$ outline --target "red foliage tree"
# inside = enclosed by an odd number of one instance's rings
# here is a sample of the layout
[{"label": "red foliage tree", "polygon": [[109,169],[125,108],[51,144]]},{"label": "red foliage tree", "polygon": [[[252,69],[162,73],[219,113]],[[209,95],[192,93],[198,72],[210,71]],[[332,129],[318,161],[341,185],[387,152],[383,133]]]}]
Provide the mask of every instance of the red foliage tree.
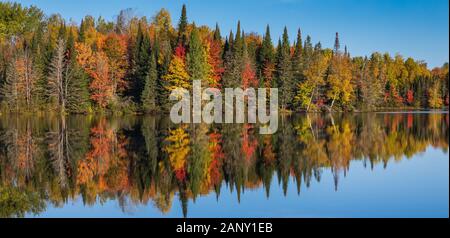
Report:
[{"label": "red foliage tree", "polygon": [[251,87],[256,88],[258,85],[258,81],[256,77],[256,74],[253,68],[249,62],[245,62],[244,68],[242,74],[242,87],[245,89]]},{"label": "red foliage tree", "polygon": [[222,165],[225,156],[223,152],[222,145],[221,147],[222,138],[221,134],[217,132],[214,132],[209,135],[210,140],[210,144],[209,149],[212,155],[212,162],[210,163],[209,170],[210,178],[211,178],[210,182],[212,185],[216,185],[220,184],[222,175],[220,169]]},{"label": "red foliage tree", "polygon": [[221,42],[209,38],[208,41],[209,47],[208,64],[210,65],[212,72],[211,79],[212,77],[212,84],[209,86],[216,88],[221,88],[221,82],[222,76],[225,70],[223,66],[222,57],[221,58],[222,51],[221,53],[222,49]]},{"label": "red foliage tree", "polygon": [[414,101],[414,92],[412,90],[408,90],[407,93],[407,98],[406,100],[409,105],[412,105]]}]

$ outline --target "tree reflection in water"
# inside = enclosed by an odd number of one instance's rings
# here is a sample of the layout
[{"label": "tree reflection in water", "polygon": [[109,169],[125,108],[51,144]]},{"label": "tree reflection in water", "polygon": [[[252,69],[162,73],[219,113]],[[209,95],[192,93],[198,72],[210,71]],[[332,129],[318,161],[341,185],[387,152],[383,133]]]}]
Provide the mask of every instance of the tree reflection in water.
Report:
[{"label": "tree reflection in water", "polygon": [[81,116],[55,117],[0,116],[0,217],[21,217],[28,213],[38,214],[46,209],[46,203],[60,208],[69,201],[81,197],[86,207],[116,199],[124,211],[130,205],[154,203],[162,213],[168,213],[171,209],[174,197],[179,197],[184,213],[187,217],[189,199],[194,201],[199,196],[215,193],[219,197],[223,185],[237,192],[238,199],[245,190],[263,187],[269,198],[271,181],[277,176],[286,195],[290,177],[294,179],[299,195],[302,183],[309,187],[312,180],[320,181],[322,170],[329,169],[333,172],[336,191],[341,176],[345,176],[349,172],[350,162],[360,160],[371,169],[378,163],[386,167],[391,160],[407,159],[431,146],[447,152],[449,139],[449,113],[372,113],[343,115],[316,114],[288,116],[281,118],[279,131],[273,135],[259,135],[253,126],[247,124],[199,125],[173,125],[167,117],[158,116],[136,117],[103,117]]}]

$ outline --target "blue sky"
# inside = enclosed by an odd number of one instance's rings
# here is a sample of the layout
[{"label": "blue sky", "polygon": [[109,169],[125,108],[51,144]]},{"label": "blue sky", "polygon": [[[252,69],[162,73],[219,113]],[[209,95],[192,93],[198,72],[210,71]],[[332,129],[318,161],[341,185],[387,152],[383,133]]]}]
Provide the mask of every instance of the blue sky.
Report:
[{"label": "blue sky", "polygon": [[301,27],[304,37],[309,34],[315,42],[320,41],[324,47],[332,47],[335,31],[340,33],[341,45],[347,45],[352,55],[368,55],[374,51],[387,52],[393,54],[400,53],[404,56],[426,61],[430,67],[440,66],[445,62],[449,61],[449,0],[238,0],[186,0],[178,1],[156,0],[85,0],[65,1],[43,0],[18,0],[25,5],[35,5],[42,9],[46,14],[59,13],[67,19],[72,19],[78,22],[85,15],[89,14],[97,17],[101,15],[107,19],[113,19],[121,9],[133,8],[138,16],[153,16],[159,9],[163,7],[169,10],[174,24],[178,22],[182,4],[187,3],[189,21],[195,21],[197,25],[207,25],[213,27],[217,21],[224,35],[235,28],[237,20],[241,20],[242,27],[247,32],[253,32],[264,33],[266,23],[271,25],[272,37],[276,40],[280,36],[285,25],[289,28],[291,43],[295,38],[297,28]]}]

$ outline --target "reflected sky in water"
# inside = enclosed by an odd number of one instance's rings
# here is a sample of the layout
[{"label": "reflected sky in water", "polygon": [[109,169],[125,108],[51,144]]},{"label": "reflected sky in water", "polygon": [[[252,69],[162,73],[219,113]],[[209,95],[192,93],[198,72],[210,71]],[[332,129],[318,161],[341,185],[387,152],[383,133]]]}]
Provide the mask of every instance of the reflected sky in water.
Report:
[{"label": "reflected sky in water", "polygon": [[449,202],[448,113],[378,113],[345,115],[295,115],[282,119],[278,133],[271,136],[260,135],[249,125],[210,126],[204,125],[174,125],[165,117],[141,117],[103,118],[82,116],[63,118],[50,118],[0,117],[0,215],[11,217],[21,216],[34,217],[300,217],[449,217]]},{"label": "reflected sky in water", "polygon": [[[303,185],[298,195],[294,179],[290,179],[287,195],[283,196],[283,191],[276,178],[272,181],[270,197],[266,197],[264,188],[253,189],[244,192],[239,203],[235,192],[231,193],[228,188],[224,188],[218,200],[215,194],[210,194],[197,199],[195,203],[190,200],[189,205],[189,217],[325,217],[448,217],[449,205],[449,169],[448,153],[428,147],[426,152],[416,156],[410,160],[390,164],[386,169],[379,165],[372,170],[364,166],[362,162],[352,162],[349,175],[340,181],[338,191],[334,190],[333,176],[330,170],[324,171],[322,180],[313,182],[309,188]],[[183,210],[179,204],[175,204],[171,211],[166,214],[161,213],[156,207],[150,204],[146,206],[138,205],[130,205],[124,212],[115,201],[109,201],[101,206],[87,207],[83,205],[82,200],[79,199],[66,205],[63,209],[52,207],[37,217],[149,217],[153,218],[164,217],[176,218],[181,216]]]}]

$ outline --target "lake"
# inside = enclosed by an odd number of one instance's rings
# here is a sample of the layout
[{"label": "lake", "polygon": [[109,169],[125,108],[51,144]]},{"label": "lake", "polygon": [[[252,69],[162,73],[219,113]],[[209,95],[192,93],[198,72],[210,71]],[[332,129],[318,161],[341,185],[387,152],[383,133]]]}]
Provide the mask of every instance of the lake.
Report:
[{"label": "lake", "polygon": [[271,135],[259,135],[259,126],[250,124],[194,125],[173,125],[167,116],[90,116],[44,117],[32,116],[0,115],[0,217],[290,217],[449,217],[449,112],[425,112],[330,114],[302,114],[280,117],[278,133]]}]

